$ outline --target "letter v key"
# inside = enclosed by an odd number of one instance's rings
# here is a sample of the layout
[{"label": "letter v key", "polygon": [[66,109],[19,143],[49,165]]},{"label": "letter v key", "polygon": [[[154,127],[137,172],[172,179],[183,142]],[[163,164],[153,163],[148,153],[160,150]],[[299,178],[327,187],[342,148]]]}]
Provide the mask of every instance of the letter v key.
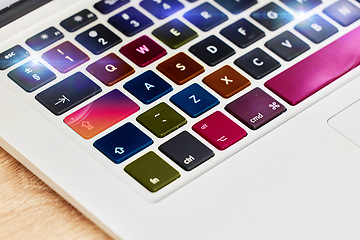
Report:
[{"label": "letter v key", "polygon": [[286,46],[284,47],[292,48],[292,45],[289,40],[286,39],[285,41],[281,42],[281,45]]}]

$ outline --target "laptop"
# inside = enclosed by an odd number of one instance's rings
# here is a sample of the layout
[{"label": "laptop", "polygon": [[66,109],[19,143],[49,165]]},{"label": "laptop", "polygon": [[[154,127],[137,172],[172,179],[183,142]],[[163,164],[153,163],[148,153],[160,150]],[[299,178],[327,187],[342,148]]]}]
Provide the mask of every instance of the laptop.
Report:
[{"label": "laptop", "polygon": [[360,126],[360,68],[360,1],[356,0],[142,0],[1,0],[0,5],[0,145],[75,207],[115,239],[143,240],[153,239],[360,239]]}]

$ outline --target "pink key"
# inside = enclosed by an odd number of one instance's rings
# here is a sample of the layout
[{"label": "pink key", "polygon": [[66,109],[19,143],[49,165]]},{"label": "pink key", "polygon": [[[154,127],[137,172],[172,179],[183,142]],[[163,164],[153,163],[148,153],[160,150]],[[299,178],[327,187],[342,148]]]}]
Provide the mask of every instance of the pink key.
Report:
[{"label": "pink key", "polygon": [[148,65],[162,57],[167,54],[166,50],[159,45],[147,36],[144,35],[122,47],[119,51],[136,64],[141,67],[144,67]]},{"label": "pink key", "polygon": [[321,89],[360,64],[360,49],[359,45],[360,41],[360,27],[357,28],[321,49],[295,65],[276,76],[265,83],[265,86],[274,92],[290,104],[295,105]]},{"label": "pink key", "polygon": [[221,112],[217,111],[194,125],[192,129],[208,141],[213,145],[220,150],[224,150],[246,136],[247,132],[227,117]]},{"label": "pink key", "polygon": [[131,115],[139,110],[139,106],[134,102],[122,93],[119,90],[115,89],[103,96],[66,117],[64,120],[64,122],[85,139],[89,139],[93,137],[106,129],[122,120]]}]

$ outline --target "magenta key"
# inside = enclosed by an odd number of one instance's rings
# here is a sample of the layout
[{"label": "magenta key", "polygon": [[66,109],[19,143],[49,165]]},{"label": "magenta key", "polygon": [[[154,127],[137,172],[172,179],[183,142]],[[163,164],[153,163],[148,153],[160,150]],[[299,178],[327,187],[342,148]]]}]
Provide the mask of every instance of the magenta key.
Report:
[{"label": "magenta key", "polygon": [[166,50],[159,45],[151,39],[148,37],[144,35],[122,47],[119,51],[136,64],[141,67],[144,67],[152,63],[167,54]]},{"label": "magenta key", "polygon": [[281,104],[262,90],[260,88],[256,88],[230,103],[224,108],[251,129],[255,130],[267,123],[281,114],[286,111],[286,108]]},{"label": "magenta key", "polygon": [[208,141],[213,145],[220,150],[224,150],[246,136],[247,136],[247,132],[227,117],[222,113],[218,111],[212,114],[194,125],[192,129]]},{"label": "magenta key", "polygon": [[332,82],[360,64],[360,49],[359,45],[360,41],[360,27],[357,28],[326,46],[295,65],[276,76],[265,83],[265,86],[274,92],[290,104],[294,106],[308,97]]},{"label": "magenta key", "polygon": [[67,41],[51,49],[43,54],[42,57],[46,61],[60,72],[62,73],[66,73],[80,65],[89,60],[89,56],[88,56],[70,42],[68,41]]}]

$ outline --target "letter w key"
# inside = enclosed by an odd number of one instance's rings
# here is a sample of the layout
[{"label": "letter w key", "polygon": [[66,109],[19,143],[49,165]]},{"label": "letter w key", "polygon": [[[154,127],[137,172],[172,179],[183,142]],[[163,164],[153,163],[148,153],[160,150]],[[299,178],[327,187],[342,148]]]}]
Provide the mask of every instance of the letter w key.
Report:
[{"label": "letter w key", "polygon": [[140,67],[144,67],[152,63],[167,54],[166,50],[159,45],[147,36],[142,36],[137,39],[129,43],[121,48],[120,51],[123,54],[132,61]]}]

